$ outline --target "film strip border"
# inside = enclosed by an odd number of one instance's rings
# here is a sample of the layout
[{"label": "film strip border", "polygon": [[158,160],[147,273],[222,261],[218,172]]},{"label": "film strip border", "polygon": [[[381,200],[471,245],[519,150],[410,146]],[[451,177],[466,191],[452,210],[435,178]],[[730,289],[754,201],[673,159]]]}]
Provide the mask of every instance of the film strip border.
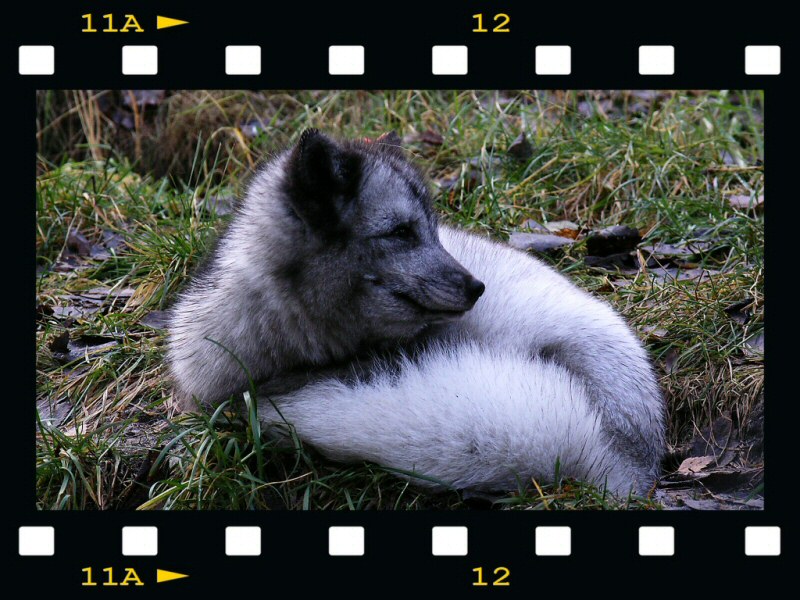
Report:
[{"label": "film strip border", "polygon": [[[635,540],[630,540],[630,556],[676,557],[676,529],[672,526],[639,526],[638,531],[638,548]],[[468,556],[470,548],[468,526],[433,526],[429,542],[421,539],[416,541],[421,553],[425,544],[429,544],[430,555],[437,557]],[[327,554],[332,557],[362,557],[366,555],[368,531],[364,526],[329,526]],[[159,555],[159,528],[155,526],[126,526],[121,528],[119,554],[126,557],[154,557]],[[18,529],[18,555],[24,557],[49,557],[57,555],[56,528],[51,526],[23,526]],[[572,528],[568,526],[532,526],[534,555],[572,557]],[[746,526],[743,530],[743,543],[741,551],[749,557],[781,556],[781,528],[777,526]],[[230,557],[262,556],[262,528],[258,526],[229,526],[224,528],[224,554]],[[113,548],[106,551],[113,556]]]},{"label": "film strip border", "polygon": [[[534,48],[533,72],[537,75],[572,76],[572,47],[568,45],[539,45]],[[431,51],[431,74],[446,76],[465,76],[469,74],[469,47],[465,45],[433,45]],[[126,45],[121,47],[121,74],[136,76],[159,75],[159,45]],[[742,69],[745,75],[781,75],[781,47],[777,45],[748,45],[743,47]],[[18,49],[18,71],[20,75],[50,76],[56,73],[56,47],[51,45],[21,45]],[[671,45],[640,45],[638,49],[638,75],[676,76],[675,63],[676,48]],[[262,74],[262,47],[258,45],[230,45],[225,47],[225,74],[232,76],[243,75],[256,76]],[[328,49],[328,75],[344,75],[357,76],[365,74],[365,47],[360,45],[330,45]]]}]

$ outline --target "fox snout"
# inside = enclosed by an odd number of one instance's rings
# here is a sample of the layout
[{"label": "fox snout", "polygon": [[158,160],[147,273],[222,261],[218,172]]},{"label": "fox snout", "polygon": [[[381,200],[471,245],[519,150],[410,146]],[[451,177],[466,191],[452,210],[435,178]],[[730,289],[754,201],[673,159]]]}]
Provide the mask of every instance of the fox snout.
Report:
[{"label": "fox snout", "polygon": [[485,291],[485,284],[481,281],[470,274],[469,272],[458,270],[449,274],[433,294],[442,303],[442,310],[450,310],[454,312],[464,312],[471,309]]},{"label": "fox snout", "polygon": [[396,289],[394,293],[398,297],[413,305],[429,318],[440,319],[447,319],[458,316],[471,309],[486,289],[484,283],[462,268],[456,268],[429,274],[428,276],[414,276],[406,279],[403,289]]},{"label": "fox snout", "polygon": [[485,284],[471,275],[470,273],[465,276],[465,294],[469,302],[474,305],[475,302],[481,297],[485,290]]}]

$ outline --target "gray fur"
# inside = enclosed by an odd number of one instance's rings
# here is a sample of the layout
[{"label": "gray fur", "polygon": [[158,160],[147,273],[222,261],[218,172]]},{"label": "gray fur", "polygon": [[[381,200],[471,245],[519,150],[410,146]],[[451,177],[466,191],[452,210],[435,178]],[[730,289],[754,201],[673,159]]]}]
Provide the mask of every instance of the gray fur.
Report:
[{"label": "gray fur", "polygon": [[248,376],[259,383],[259,416],[279,436],[285,418],[306,441],[336,460],[369,460],[465,488],[504,489],[515,486],[518,478],[552,479],[556,461],[562,474],[607,485],[613,492],[645,491],[657,478],[665,443],[664,407],[647,355],[637,338],[612,309],[536,259],[484,238],[437,225],[424,180],[389,137],[373,142],[337,142],[311,131],[295,146],[275,158],[258,173],[206,271],[193,281],[174,307],[167,355],[178,401],[185,408],[218,402],[247,388]]}]

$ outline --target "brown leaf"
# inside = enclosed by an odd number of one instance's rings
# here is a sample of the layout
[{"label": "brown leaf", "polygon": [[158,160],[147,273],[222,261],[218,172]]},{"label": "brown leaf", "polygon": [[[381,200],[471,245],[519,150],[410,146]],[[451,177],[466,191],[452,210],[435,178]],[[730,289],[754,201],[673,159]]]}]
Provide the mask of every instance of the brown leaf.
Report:
[{"label": "brown leaf", "polygon": [[554,221],[544,224],[546,228],[555,235],[572,239],[576,239],[578,237],[580,228],[577,224],[569,221],[561,220],[563,221]]},{"label": "brown leaf", "polygon": [[685,459],[681,464],[677,470],[678,473],[683,475],[690,476],[700,472],[708,466],[715,462],[715,456],[703,456],[701,457],[690,457]]}]

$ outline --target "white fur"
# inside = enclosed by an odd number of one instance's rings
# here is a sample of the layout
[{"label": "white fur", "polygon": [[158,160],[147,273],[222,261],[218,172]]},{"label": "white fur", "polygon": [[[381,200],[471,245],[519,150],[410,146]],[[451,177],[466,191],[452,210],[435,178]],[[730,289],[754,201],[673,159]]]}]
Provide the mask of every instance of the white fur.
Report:
[{"label": "white fur", "polygon": [[[331,379],[270,400],[260,399],[259,415],[269,425],[291,422],[300,437],[333,459],[347,461],[367,460],[420,475],[457,488],[506,489],[531,480],[552,481],[558,461],[561,475],[593,482],[620,494],[645,491],[656,479],[664,441],[664,406],[644,349],[622,319],[605,303],[584,292],[548,266],[524,254],[484,238],[442,227],[439,235],[446,250],[486,285],[485,294],[463,318],[446,328],[420,358],[404,360],[399,375],[388,370],[353,386]],[[415,479],[419,485],[437,485],[426,479]]]}]

